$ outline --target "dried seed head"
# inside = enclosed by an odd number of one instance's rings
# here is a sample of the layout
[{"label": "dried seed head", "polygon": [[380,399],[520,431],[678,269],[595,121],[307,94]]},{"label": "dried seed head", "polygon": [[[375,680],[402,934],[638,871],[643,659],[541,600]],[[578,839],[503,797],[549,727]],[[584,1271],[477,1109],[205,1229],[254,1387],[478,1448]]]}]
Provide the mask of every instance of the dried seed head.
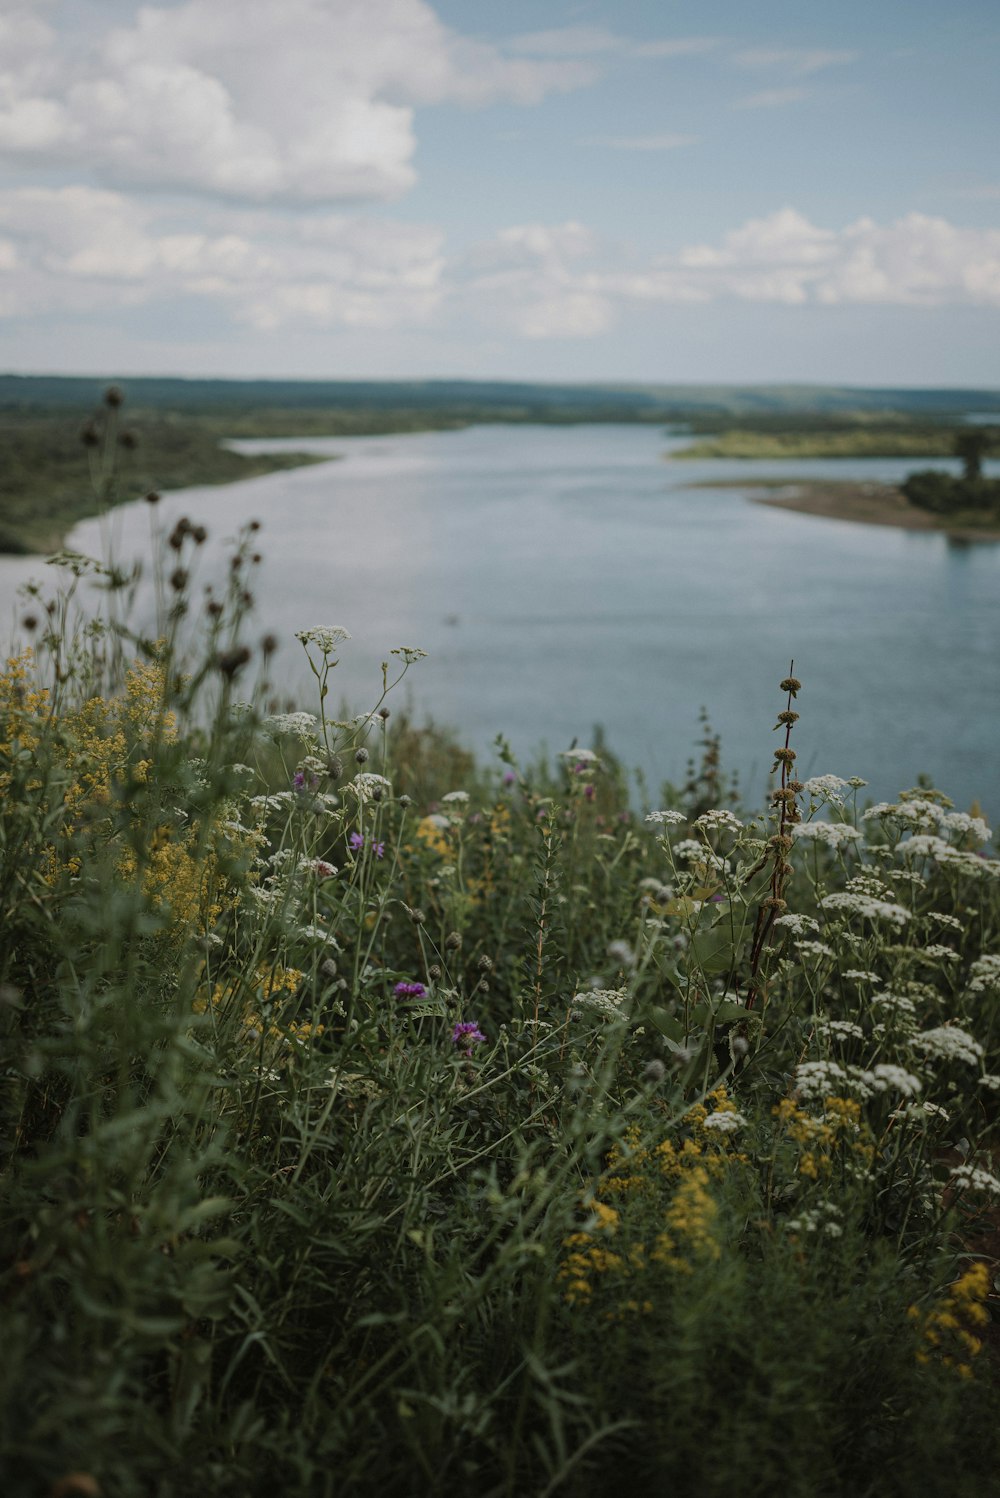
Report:
[{"label": "dried seed head", "polygon": [[320,964],[320,972],[326,977],[332,980],[338,976],[338,971],[335,961],[331,958],[327,958]]},{"label": "dried seed head", "polygon": [[771,909],[778,913],[784,912],[787,908],[787,902],[779,897],[771,896],[764,900],[762,904],[765,909]]},{"label": "dried seed head", "polygon": [[95,447],[99,445],[100,441],[100,432],[96,424],[91,421],[84,426],[81,431],[80,438],[84,446],[89,447]]},{"label": "dried seed head", "polygon": [[192,527],[191,532],[192,537],[196,545],[202,545],[206,541],[208,533],[205,526],[199,524]]},{"label": "dried seed head", "polygon": [[481,972],[490,972],[493,968],[493,961],[488,955],[484,954],[479,957],[477,962],[477,966]]},{"label": "dried seed head", "polygon": [[275,636],[269,633],[264,636],[261,642],[261,650],[264,657],[268,658],[278,649],[278,642]]},{"label": "dried seed head", "polygon": [[30,632],[34,632],[38,627],[39,622],[36,616],[32,614],[27,614],[22,621],[23,628]]},{"label": "dried seed head", "polygon": [[436,981],[442,977],[442,968],[437,964],[431,964],[428,969],[428,978],[432,981]]},{"label": "dried seed head", "polygon": [[775,760],[780,763],[784,763],[789,765],[793,763],[797,757],[795,750],[785,747],[781,747],[774,751]]},{"label": "dried seed head", "polygon": [[326,774],[333,780],[337,780],[344,774],[344,765],[342,760],[338,755],[333,755],[328,761],[326,765]]},{"label": "dried seed head", "polygon": [[791,725],[798,721],[800,715],[796,712],[792,710],[786,710],[781,712],[777,716],[777,726],[786,725]]},{"label": "dried seed head", "polygon": [[797,697],[797,692],[801,689],[801,682],[793,676],[789,676],[780,682],[780,691],[787,692],[793,697]]},{"label": "dried seed head", "polygon": [[224,611],[222,604],[215,600],[211,600],[206,604],[206,609],[209,615],[214,618],[220,617]]},{"label": "dried seed head", "polygon": [[367,748],[360,746],[355,752],[354,758],[357,764],[362,765],[368,762],[370,756]]},{"label": "dried seed head", "polygon": [[120,386],[112,384],[105,390],[104,397],[105,404],[110,408],[115,409],[120,407],[124,401],[124,394]]},{"label": "dried seed head", "polygon": [[425,924],[426,916],[423,910],[419,908],[413,908],[409,910],[410,918],[414,924],[419,925]]},{"label": "dried seed head", "polygon": [[153,490],[148,492],[145,496],[145,500],[147,504],[154,505],[159,504],[161,496],[157,491]]},{"label": "dried seed head", "polygon": [[118,439],[119,444],[127,450],[134,450],[138,444],[138,438],[136,433],[131,429],[125,429],[119,434]]},{"label": "dried seed head", "polygon": [[413,803],[412,798],[404,793],[398,797],[398,804],[405,809],[410,807]]},{"label": "dried seed head", "polygon": [[461,949],[462,945],[462,937],[460,933],[456,931],[451,931],[446,937],[444,945],[446,950],[457,951]]},{"label": "dried seed head", "polygon": [[182,592],[188,583],[189,575],[187,571],[182,567],[178,567],[172,573],[169,580],[172,588],[177,592]]},{"label": "dried seed head", "polygon": [[779,850],[783,853],[787,853],[793,847],[793,841],[791,837],[783,834],[775,834],[769,840],[769,846]]},{"label": "dried seed head", "polygon": [[248,663],[252,654],[247,646],[236,646],[229,650],[219,653],[216,659],[217,668],[227,678],[232,679],[242,667]]},{"label": "dried seed head", "polygon": [[643,1079],[652,1085],[657,1085],[663,1081],[666,1074],[666,1067],[662,1060],[654,1058],[647,1063],[643,1070]]}]

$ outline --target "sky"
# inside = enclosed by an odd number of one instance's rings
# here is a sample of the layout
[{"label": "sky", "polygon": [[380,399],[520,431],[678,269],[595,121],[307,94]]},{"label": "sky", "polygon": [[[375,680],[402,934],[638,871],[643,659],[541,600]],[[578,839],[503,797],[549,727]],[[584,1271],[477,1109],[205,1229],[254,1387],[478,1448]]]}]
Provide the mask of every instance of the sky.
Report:
[{"label": "sky", "polygon": [[9,372],[356,378],[444,377],[631,382],[810,382],[867,385],[1000,386],[1000,9],[995,0],[761,0],[318,0],[3,0],[0,4],[0,368]]}]

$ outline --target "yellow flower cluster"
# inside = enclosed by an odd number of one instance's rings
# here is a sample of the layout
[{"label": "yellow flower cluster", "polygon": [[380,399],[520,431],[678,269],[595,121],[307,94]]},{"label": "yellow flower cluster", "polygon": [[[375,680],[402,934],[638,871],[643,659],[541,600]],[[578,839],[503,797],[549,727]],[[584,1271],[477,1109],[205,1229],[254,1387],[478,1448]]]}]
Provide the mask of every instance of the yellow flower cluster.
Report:
[{"label": "yellow flower cluster", "polygon": [[874,1144],[866,1127],[861,1123],[861,1105],[853,1099],[829,1097],[824,1100],[822,1117],[814,1117],[790,1098],[782,1099],[773,1112],[788,1138],[801,1147],[798,1167],[799,1173],[813,1180],[829,1176],[837,1150],[846,1150],[859,1157],[864,1164],[869,1165],[874,1155]]},{"label": "yellow flower cluster", "polygon": [[985,1303],[990,1290],[990,1273],[985,1263],[977,1260],[948,1289],[946,1294],[926,1312],[912,1305],[908,1313],[919,1325],[923,1344],[916,1353],[918,1362],[926,1364],[937,1358],[946,1366],[954,1369],[959,1376],[970,1379],[973,1375],[972,1360],[980,1353],[983,1343],[971,1328],[986,1326],[990,1318]]},{"label": "yellow flower cluster", "polygon": [[[692,1274],[696,1262],[717,1260],[722,1253],[717,1234],[717,1208],[710,1186],[743,1158],[731,1149],[727,1137],[712,1134],[702,1126],[711,1112],[736,1111],[724,1088],[720,1088],[690,1111],[682,1121],[692,1133],[677,1144],[669,1137],[655,1144],[643,1144],[639,1129],[633,1125],[611,1151],[608,1165],[588,1206],[590,1221],[563,1241],[567,1251],[559,1270],[565,1302],[576,1307],[592,1303],[597,1277],[607,1276],[628,1287],[653,1264],[675,1273]],[[629,1295],[608,1313],[612,1318],[624,1312],[649,1312],[653,1307],[648,1298]],[[655,1227],[650,1244],[644,1240],[651,1214]],[[645,1220],[632,1223],[633,1210]]]}]

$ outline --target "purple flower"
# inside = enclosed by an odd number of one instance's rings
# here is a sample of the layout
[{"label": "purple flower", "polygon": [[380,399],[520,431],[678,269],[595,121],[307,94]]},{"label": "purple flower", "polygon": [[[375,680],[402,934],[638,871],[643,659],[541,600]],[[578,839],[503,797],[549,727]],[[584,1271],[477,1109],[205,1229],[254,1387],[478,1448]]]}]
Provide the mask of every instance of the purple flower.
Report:
[{"label": "purple flower", "polygon": [[302,790],[305,786],[305,774],[300,770],[294,773],[292,784],[295,790]]},{"label": "purple flower", "polygon": [[381,859],[384,854],[384,842],[377,842],[373,841],[372,846],[372,850],[376,858]]},{"label": "purple flower", "polygon": [[419,982],[411,982],[399,981],[395,986],[393,992],[397,998],[423,998],[427,992],[426,986]]},{"label": "purple flower", "polygon": [[595,789],[594,785],[588,783],[584,788],[584,797],[588,800],[593,800],[595,796]]},{"label": "purple flower", "polygon": [[364,848],[365,840],[363,835],[357,832],[351,832],[349,839],[349,843],[352,850],[359,851]]},{"label": "purple flower", "polygon": [[485,1041],[486,1037],[480,1030],[476,1022],[459,1022],[454,1025],[452,1036],[452,1041],[465,1055],[470,1055],[474,1045]]},{"label": "purple flower", "polygon": [[502,782],[506,787],[515,783],[516,776],[513,770],[509,769],[503,773]]}]

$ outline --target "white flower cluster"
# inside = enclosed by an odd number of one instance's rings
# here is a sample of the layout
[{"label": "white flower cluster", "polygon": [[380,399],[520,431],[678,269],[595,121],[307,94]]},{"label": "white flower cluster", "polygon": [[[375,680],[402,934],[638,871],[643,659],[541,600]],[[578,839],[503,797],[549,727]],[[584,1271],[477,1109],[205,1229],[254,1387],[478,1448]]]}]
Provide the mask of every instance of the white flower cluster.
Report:
[{"label": "white flower cluster", "polygon": [[796,942],[796,950],[802,957],[834,957],[834,950],[823,942],[814,940],[801,940]]},{"label": "white flower cluster", "polygon": [[461,790],[456,790],[443,795],[441,799],[442,803],[452,804],[457,806],[467,804],[470,798],[468,792]]},{"label": "white flower cluster", "polygon": [[413,647],[398,647],[391,649],[390,654],[400,656],[406,665],[412,664],[419,660],[427,657],[427,652],[419,648]]},{"label": "white flower cluster", "polygon": [[792,836],[797,840],[809,840],[822,843],[836,851],[863,841],[863,834],[851,824],[818,820],[794,825],[792,829]]},{"label": "white flower cluster", "polygon": [[979,1085],[986,1090],[993,1092],[1000,1091],[1000,1076],[995,1074],[983,1073],[979,1079]]},{"label": "white flower cluster", "polygon": [[703,1121],[702,1128],[723,1135],[735,1132],[739,1129],[746,1126],[747,1120],[742,1114],[734,1110],[728,1111],[717,1111],[710,1114]]},{"label": "white flower cluster", "polygon": [[739,819],[730,811],[726,809],[710,809],[696,818],[694,825],[709,829],[724,828],[728,830],[741,831],[743,826]]},{"label": "white flower cluster", "polygon": [[345,786],[345,791],[352,791],[363,804],[379,792],[385,795],[391,795],[392,791],[391,782],[384,776],[371,772],[364,772],[359,774]]},{"label": "white flower cluster", "polygon": [[839,805],[843,803],[843,797],[841,793],[850,787],[851,783],[831,773],[810,778],[803,784],[803,792],[814,800],[827,800]]},{"label": "white flower cluster", "polygon": [[595,751],[585,748],[576,748],[560,751],[560,757],[577,763],[595,767],[599,766],[601,762],[599,757]]},{"label": "white flower cluster", "polygon": [[808,931],[816,932],[820,929],[815,919],[805,914],[790,912],[776,917],[772,925],[786,929],[794,936],[804,936]]},{"label": "white flower cluster", "polygon": [[869,1070],[854,1066],[843,1066],[831,1060],[799,1063],[794,1075],[795,1091],[803,1101],[821,1101],[830,1096],[845,1093],[853,1094],[864,1100],[876,1094],[895,1092],[907,1098],[916,1097],[923,1088],[920,1079],[900,1066],[882,1063]]},{"label": "white flower cluster", "polygon": [[863,982],[876,983],[881,982],[880,976],[876,973],[869,970],[852,969],[845,971],[843,975],[845,979]]},{"label": "white flower cluster", "polygon": [[969,1190],[986,1195],[994,1200],[1000,1199],[1000,1180],[990,1171],[967,1164],[963,1164],[954,1168],[949,1174],[949,1183],[961,1192]]},{"label": "white flower cluster", "polygon": [[956,834],[961,837],[971,837],[977,844],[991,839],[992,833],[985,819],[966,813],[954,811],[945,814],[939,823],[942,829]]},{"label": "white flower cluster", "polygon": [[923,955],[928,958],[954,961],[959,961],[959,954],[952,949],[940,944],[930,944],[922,949]]},{"label": "white flower cluster", "polygon": [[864,1029],[854,1021],[816,1017],[814,1021],[814,1026],[817,1034],[823,1037],[840,1040],[855,1039],[864,1040]]},{"label": "white flower cluster", "polygon": [[580,1009],[589,1009],[611,1018],[622,1018],[622,1009],[628,996],[628,990],[624,988],[618,989],[595,989],[578,992],[573,999],[573,1007]]},{"label": "white flower cluster", "polygon": [[840,1237],[843,1233],[843,1227],[839,1219],[840,1211],[833,1203],[824,1202],[815,1207],[806,1209],[785,1224],[789,1232],[821,1233],[831,1237]]},{"label": "white flower cluster", "polygon": [[687,821],[685,814],[676,810],[669,809],[649,812],[644,819],[648,822],[657,824],[680,825]]},{"label": "white flower cluster", "polygon": [[1000,990],[1000,954],[985,954],[971,964],[969,975],[968,992],[974,994]]},{"label": "white flower cluster", "polygon": [[955,916],[947,913],[937,912],[930,912],[923,918],[929,922],[933,922],[939,925],[944,925],[961,933],[964,929],[962,922]]},{"label": "white flower cluster", "polygon": [[319,724],[315,715],[307,712],[293,712],[273,715],[266,719],[263,726],[264,731],[275,737],[289,735],[312,741],[316,738]]},{"label": "white flower cluster", "polygon": [[911,1045],[923,1051],[928,1057],[949,1061],[958,1060],[975,1066],[984,1055],[983,1048],[973,1037],[957,1026],[946,1025],[915,1035],[911,1040]]},{"label": "white flower cluster", "polygon": [[903,907],[891,902],[880,900],[868,895],[847,891],[825,895],[818,904],[825,910],[840,910],[872,920],[884,920],[901,927],[910,919],[910,913]]},{"label": "white flower cluster", "polygon": [[352,638],[351,633],[341,626],[324,627],[318,627],[296,632],[295,638],[305,646],[315,645],[324,656],[332,655],[339,644]]},{"label": "white flower cluster", "polygon": [[944,808],[935,802],[924,798],[915,797],[895,803],[879,803],[863,812],[863,820],[885,819],[890,818],[907,826],[926,829],[939,827],[945,815]]}]

